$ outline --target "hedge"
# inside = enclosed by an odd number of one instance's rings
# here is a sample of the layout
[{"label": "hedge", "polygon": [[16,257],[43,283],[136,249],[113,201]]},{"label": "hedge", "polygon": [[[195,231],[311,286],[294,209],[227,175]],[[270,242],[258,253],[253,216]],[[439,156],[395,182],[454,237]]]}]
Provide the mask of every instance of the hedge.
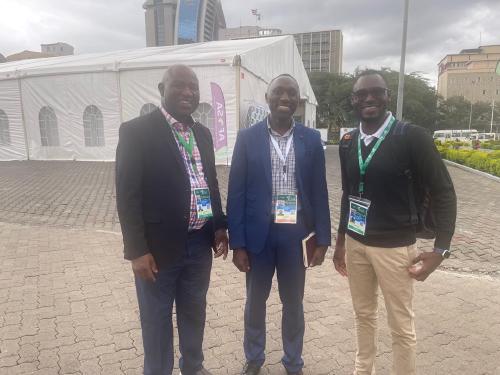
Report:
[{"label": "hedge", "polygon": [[500,177],[500,151],[487,152],[476,150],[460,150],[454,149],[444,146],[438,146],[438,150],[443,158],[487,173]]},{"label": "hedge", "polygon": [[500,141],[485,141],[480,143],[481,147],[481,148],[495,150],[500,150]]}]

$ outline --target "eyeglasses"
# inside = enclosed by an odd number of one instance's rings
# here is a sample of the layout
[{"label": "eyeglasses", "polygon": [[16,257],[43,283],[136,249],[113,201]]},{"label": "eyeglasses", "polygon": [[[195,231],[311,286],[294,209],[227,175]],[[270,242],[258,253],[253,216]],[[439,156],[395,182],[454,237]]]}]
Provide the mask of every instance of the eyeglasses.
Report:
[{"label": "eyeglasses", "polygon": [[352,93],[352,97],[358,100],[364,100],[370,95],[375,98],[379,99],[383,97],[391,91],[387,88],[377,87],[374,88],[368,89],[361,89]]}]

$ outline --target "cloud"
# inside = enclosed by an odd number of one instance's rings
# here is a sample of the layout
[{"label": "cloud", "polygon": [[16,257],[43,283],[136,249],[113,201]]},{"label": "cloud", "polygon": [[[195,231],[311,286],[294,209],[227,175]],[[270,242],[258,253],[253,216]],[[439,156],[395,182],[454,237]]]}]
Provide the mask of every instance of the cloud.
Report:
[{"label": "cloud", "polygon": [[[289,0],[285,1],[267,0],[222,0],[227,26],[254,25],[256,21],[250,10],[257,8],[262,16],[261,25],[280,28],[286,33],[326,30],[340,28],[344,36],[344,71],[351,72],[358,66],[378,68],[382,66],[398,70],[401,44],[403,1],[385,0]],[[26,49],[39,50],[40,44],[62,41],[72,44],[77,53],[97,52],[145,47],[145,34],[143,0],[2,0],[2,10],[0,14],[0,53],[6,55]],[[421,71],[434,82],[437,78],[437,64],[447,53],[458,53],[461,49],[478,47],[481,33],[483,44],[500,44],[500,2],[493,0],[472,1],[468,0],[410,0],[410,6],[406,72]]]}]

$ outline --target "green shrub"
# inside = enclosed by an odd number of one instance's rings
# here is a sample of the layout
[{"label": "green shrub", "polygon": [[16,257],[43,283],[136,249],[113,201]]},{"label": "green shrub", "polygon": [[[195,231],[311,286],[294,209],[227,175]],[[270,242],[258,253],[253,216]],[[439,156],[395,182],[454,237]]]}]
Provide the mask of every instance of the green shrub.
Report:
[{"label": "green shrub", "polygon": [[481,142],[481,148],[485,149],[496,150],[500,150],[500,141],[488,141],[486,142]]},{"label": "green shrub", "polygon": [[486,172],[496,176],[500,177],[500,151],[496,151],[488,152],[476,150],[458,150],[439,146],[438,149],[443,158],[454,162],[468,166],[472,168]]}]

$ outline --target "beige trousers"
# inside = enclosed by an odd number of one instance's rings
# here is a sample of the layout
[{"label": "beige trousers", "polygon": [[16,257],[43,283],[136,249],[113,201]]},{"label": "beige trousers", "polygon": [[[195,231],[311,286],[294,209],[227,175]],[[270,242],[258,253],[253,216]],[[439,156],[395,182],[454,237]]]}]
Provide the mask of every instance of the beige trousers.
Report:
[{"label": "beige trousers", "polygon": [[416,355],[416,339],[413,306],[413,281],[407,270],[413,258],[417,256],[417,250],[416,245],[396,248],[383,248],[367,246],[346,235],[346,262],[349,282],[355,316],[355,322],[357,338],[357,349],[354,375],[375,375],[375,369],[374,365],[377,349],[378,286],[382,292],[388,316],[388,322],[392,335],[392,344],[393,358],[392,375],[416,375],[415,359]]}]

